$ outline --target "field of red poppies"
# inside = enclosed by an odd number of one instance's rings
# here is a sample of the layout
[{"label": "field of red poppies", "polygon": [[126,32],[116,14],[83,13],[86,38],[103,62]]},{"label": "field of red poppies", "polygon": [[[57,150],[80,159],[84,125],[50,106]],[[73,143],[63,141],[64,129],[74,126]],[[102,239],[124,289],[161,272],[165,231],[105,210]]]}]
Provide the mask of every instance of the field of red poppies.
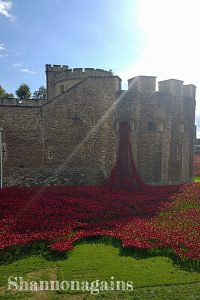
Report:
[{"label": "field of red poppies", "polygon": [[5,249],[15,245],[21,245],[36,241],[49,240],[49,248],[55,251],[64,251],[71,250],[76,242],[87,237],[100,236],[107,236],[119,239],[124,248],[134,247],[136,249],[169,248],[178,256],[195,260],[200,260],[200,183],[182,185],[150,186],[144,183],[135,169],[130,136],[130,126],[126,123],[122,123],[120,129],[119,149],[116,164],[107,180],[103,185],[95,186],[67,186],[33,187],[28,188],[12,187],[0,190],[0,249]]},{"label": "field of red poppies", "polygon": [[133,247],[140,249],[159,247],[172,248],[178,256],[200,259],[200,184],[196,183],[179,186],[144,187],[142,191],[117,191],[104,186],[61,186],[24,188],[16,187],[5,188],[0,191],[0,249],[4,249],[14,245],[24,244],[35,241],[47,240],[50,242],[49,247],[54,250],[61,251],[71,250],[75,241],[82,239],[89,236],[109,236],[117,238],[122,241],[123,247]]}]

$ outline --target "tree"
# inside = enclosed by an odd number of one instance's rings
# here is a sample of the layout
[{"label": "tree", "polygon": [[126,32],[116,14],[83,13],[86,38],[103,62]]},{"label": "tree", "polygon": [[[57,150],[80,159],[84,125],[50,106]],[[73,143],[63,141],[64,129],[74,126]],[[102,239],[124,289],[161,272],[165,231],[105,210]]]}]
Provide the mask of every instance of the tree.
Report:
[{"label": "tree", "polygon": [[0,98],[14,98],[14,95],[11,93],[7,93],[4,88],[0,85]]},{"label": "tree", "polygon": [[45,87],[42,85],[43,86],[39,87],[39,89],[33,93],[33,98],[36,99],[45,99],[46,97],[47,92]]},{"label": "tree", "polygon": [[26,83],[22,83],[16,91],[17,92],[15,92],[17,96],[21,99],[29,99],[31,96],[31,92],[30,88]]}]

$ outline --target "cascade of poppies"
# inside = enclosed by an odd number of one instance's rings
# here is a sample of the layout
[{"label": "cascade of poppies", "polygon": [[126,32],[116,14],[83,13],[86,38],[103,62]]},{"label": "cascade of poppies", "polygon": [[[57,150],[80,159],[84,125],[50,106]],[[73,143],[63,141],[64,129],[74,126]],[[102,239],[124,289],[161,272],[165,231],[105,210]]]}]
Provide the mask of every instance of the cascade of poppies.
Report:
[{"label": "cascade of poppies", "polygon": [[132,151],[131,134],[131,130],[130,125],[126,122],[121,122],[119,130],[119,145],[117,158],[116,163],[110,175],[106,181],[105,185],[110,188],[113,188],[119,190],[131,190],[129,191],[141,190],[145,185],[135,168],[134,160]]}]

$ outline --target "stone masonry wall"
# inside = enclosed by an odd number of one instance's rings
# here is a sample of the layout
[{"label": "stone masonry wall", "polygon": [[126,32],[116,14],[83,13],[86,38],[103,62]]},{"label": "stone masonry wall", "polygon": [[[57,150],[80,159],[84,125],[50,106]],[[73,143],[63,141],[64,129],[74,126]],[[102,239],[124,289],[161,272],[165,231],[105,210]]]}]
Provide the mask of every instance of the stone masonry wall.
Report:
[{"label": "stone masonry wall", "polygon": [[116,144],[116,134],[114,126],[114,122],[116,111],[114,104],[115,102],[115,94],[119,87],[120,81],[118,77],[113,76],[111,77],[94,77],[86,79],[45,105],[42,110],[42,119],[45,135],[43,143],[44,147],[43,164],[47,166],[56,165],[58,173],[72,166],[77,169],[85,165],[96,170],[96,173],[103,172],[106,177],[114,164],[114,148]]},{"label": "stone masonry wall", "polygon": [[[190,96],[185,97],[183,90],[183,82],[178,80],[170,80],[161,84],[161,91],[157,92],[153,88],[155,88],[154,77],[147,77],[144,76],[137,78],[134,84],[135,77],[129,81],[130,89],[127,91],[122,91],[118,92],[118,99],[120,99],[117,110],[117,118],[118,122],[124,121],[128,121],[133,129],[132,135],[133,143],[133,151],[136,165],[139,173],[145,182],[156,184],[161,183],[187,182],[192,180],[192,161],[193,153],[194,127],[195,98],[190,91]],[[142,92],[138,92],[138,86],[142,88]],[[145,86],[148,87],[145,93]],[[142,81],[147,81],[148,84]]]},{"label": "stone masonry wall", "polygon": [[12,173],[12,168],[17,168],[20,170],[25,168],[29,168],[33,169],[37,168],[41,166],[42,158],[42,142],[41,135],[42,131],[41,124],[41,113],[40,108],[26,107],[4,107],[0,106],[0,127],[3,128],[2,136],[3,146],[3,170],[4,178],[9,177],[17,177],[19,173]]},{"label": "stone masonry wall", "polygon": [[[81,183],[96,184],[102,182],[109,174],[115,162],[117,156],[118,140],[118,130],[120,122],[126,121],[130,123],[132,130],[133,153],[137,170],[145,182],[156,184],[192,181],[195,104],[195,89],[193,85],[184,86],[182,81],[176,80],[169,80],[159,83],[159,91],[155,91],[155,77],[149,76],[136,77],[129,80],[129,91],[121,91],[121,81],[119,77],[113,75],[109,71],[89,69],[84,69],[84,73],[95,75],[88,77],[83,74],[83,69],[70,70],[67,66],[47,66],[51,79],[48,83],[53,82],[50,93],[57,83],[59,92],[59,84],[64,83],[67,90],[53,99],[43,100],[23,100],[22,104],[18,99],[0,99],[0,127],[4,129],[2,134],[3,142],[3,165],[4,183],[8,185],[59,184],[77,184]],[[81,75],[76,82],[77,74]]]}]

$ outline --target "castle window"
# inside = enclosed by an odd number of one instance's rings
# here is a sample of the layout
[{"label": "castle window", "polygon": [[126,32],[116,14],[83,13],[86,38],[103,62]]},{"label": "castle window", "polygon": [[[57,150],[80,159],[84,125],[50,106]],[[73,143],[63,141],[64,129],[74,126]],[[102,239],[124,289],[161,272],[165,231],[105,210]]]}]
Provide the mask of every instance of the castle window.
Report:
[{"label": "castle window", "polygon": [[52,152],[52,147],[49,147],[48,152],[48,158],[50,161],[53,157]]},{"label": "castle window", "polygon": [[156,130],[156,126],[154,122],[148,122],[147,127],[148,130],[151,131],[155,131]]},{"label": "castle window", "polygon": [[89,150],[88,155],[90,160],[91,160],[93,156],[93,151],[94,153],[93,149],[93,145],[89,145]]},{"label": "castle window", "polygon": [[180,147],[177,147],[177,161],[180,161],[181,157]]},{"label": "castle window", "polygon": [[71,118],[75,124],[80,125],[81,125],[82,121],[80,117],[76,116],[75,116],[71,117]]},{"label": "castle window", "polygon": [[85,146],[82,146],[81,154],[81,158],[84,159],[85,159],[85,153],[86,155],[85,150]]},{"label": "castle window", "polygon": [[94,115],[92,115],[91,118],[91,123],[93,126],[94,122]]},{"label": "castle window", "polygon": [[63,93],[64,91],[64,84],[60,85],[60,93]]},{"label": "castle window", "polygon": [[6,145],[4,142],[2,145],[2,157],[4,161],[5,159],[6,161],[7,157]]}]

